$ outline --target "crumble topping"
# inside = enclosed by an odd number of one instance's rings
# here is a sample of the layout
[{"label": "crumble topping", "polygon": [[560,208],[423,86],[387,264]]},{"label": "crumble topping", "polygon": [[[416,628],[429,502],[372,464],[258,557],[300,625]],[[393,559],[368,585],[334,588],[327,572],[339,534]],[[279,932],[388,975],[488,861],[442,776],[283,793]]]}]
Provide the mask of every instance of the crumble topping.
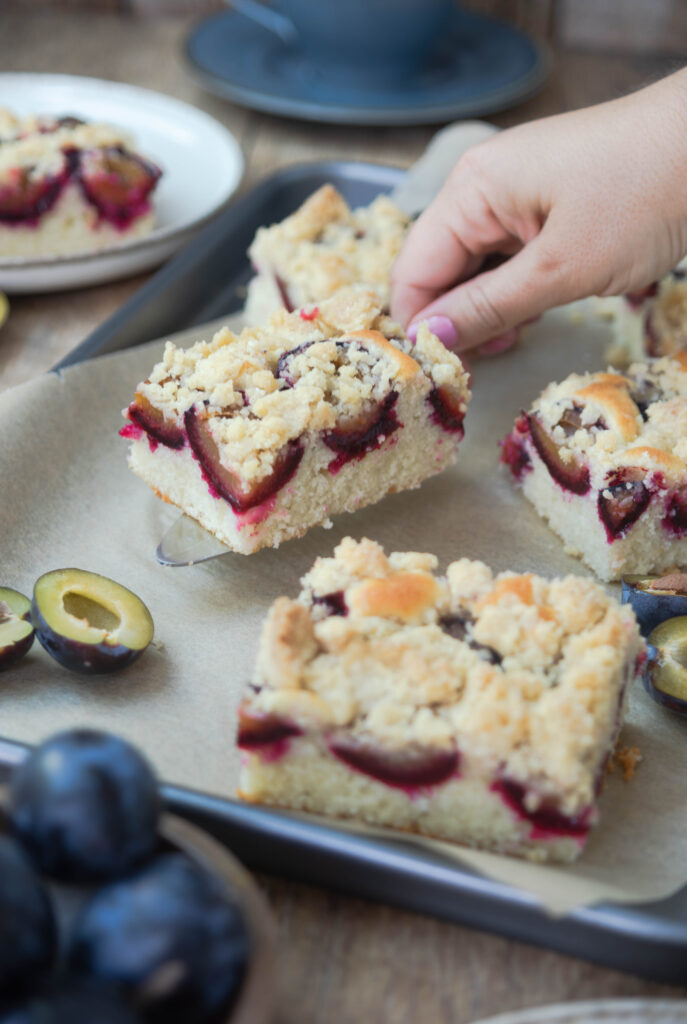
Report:
[{"label": "crumble topping", "polygon": [[642,644],[633,614],[591,580],[572,576],[550,581],[530,574],[494,573],[483,563],[462,559],[450,564],[445,577],[436,575],[436,558],[426,553],[395,553],[387,557],[375,541],[344,539],[329,558],[319,558],[302,581],[303,588],[297,601],[281,597],[273,606],[264,628],[250,703],[251,711],[284,715],[304,729],[341,730],[391,749],[411,747],[453,748],[485,764],[490,771],[533,784],[542,799],[554,795],[564,811],[578,810],[593,799],[596,774],[617,726],[618,706]]},{"label": "crumble topping", "polygon": [[670,477],[683,475],[687,466],[687,357],[653,359],[631,365],[625,373],[618,372],[573,374],[563,382],[549,385],[532,407],[557,445],[562,459],[573,460],[576,453],[584,453],[605,470],[632,465],[662,472]]},{"label": "crumble topping", "polygon": [[459,360],[423,325],[414,346],[391,319],[381,314],[381,302],[373,292],[351,287],[319,305],[316,315],[305,318],[298,313],[277,312],[266,327],[248,328],[237,336],[225,328],[216,333],[210,342],[202,341],[185,350],[167,342],[163,358],[139,387],[136,395],[164,414],[165,420],[182,425],[184,413],[192,407],[199,408],[218,450],[221,462],[247,480],[261,479],[269,473],[284,445],[308,431],[330,430],[353,423],[391,394],[409,385],[427,394],[435,387],[449,387],[464,411],[470,396],[466,374]]},{"label": "crumble topping", "polygon": [[18,168],[26,171],[30,180],[37,180],[49,176],[57,176],[64,171],[66,164],[64,150],[75,149],[86,151],[103,147],[123,147],[132,150],[132,139],[128,134],[110,125],[98,123],[76,123],[69,119],[65,125],[53,119],[34,117],[18,120],[7,110],[0,110],[0,181],[10,179],[12,171]]},{"label": "crumble topping", "polygon": [[298,306],[329,297],[339,288],[358,283],[374,289],[385,304],[389,300],[389,278],[392,265],[399,252],[409,225],[409,218],[385,196],[380,196],[367,207],[352,210],[333,186],[325,185],[316,192],[293,214],[280,223],[259,229],[249,251],[249,255],[258,272],[274,273],[284,282],[293,305]]}]

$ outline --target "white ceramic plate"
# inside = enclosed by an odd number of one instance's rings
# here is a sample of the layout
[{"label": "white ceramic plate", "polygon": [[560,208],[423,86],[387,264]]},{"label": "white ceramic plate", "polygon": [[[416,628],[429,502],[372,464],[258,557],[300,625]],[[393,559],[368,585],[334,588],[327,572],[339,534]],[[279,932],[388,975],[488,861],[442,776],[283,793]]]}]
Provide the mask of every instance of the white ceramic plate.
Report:
[{"label": "white ceramic plate", "polygon": [[687,1020],[687,1000],[624,999],[616,1000],[583,1001],[539,1007],[514,1013],[507,1013],[481,1021],[479,1024],[685,1024]]},{"label": "white ceramic plate", "polygon": [[100,120],[123,128],[133,135],[137,148],[161,167],[164,174],[154,194],[157,226],[149,236],[101,252],[52,258],[0,260],[0,287],[9,293],[63,290],[114,280],[152,268],[167,259],[227,202],[241,181],[244,163],[241,149],[233,135],[209,115],[176,99],[135,86],[78,76],[20,73],[0,73],[0,104],[20,115],[37,114],[76,115],[88,120]]}]

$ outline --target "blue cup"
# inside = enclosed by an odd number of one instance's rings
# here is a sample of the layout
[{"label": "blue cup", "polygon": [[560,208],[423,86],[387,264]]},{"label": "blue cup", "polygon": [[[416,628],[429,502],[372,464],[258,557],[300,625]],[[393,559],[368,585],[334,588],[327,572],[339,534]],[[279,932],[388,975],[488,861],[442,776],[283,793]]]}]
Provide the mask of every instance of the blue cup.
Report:
[{"label": "blue cup", "polygon": [[290,46],[328,77],[341,80],[379,82],[404,79],[418,71],[428,62],[435,44],[449,25],[456,7],[455,0],[276,0],[269,6],[257,0],[230,0],[236,11],[251,18],[277,34]]}]

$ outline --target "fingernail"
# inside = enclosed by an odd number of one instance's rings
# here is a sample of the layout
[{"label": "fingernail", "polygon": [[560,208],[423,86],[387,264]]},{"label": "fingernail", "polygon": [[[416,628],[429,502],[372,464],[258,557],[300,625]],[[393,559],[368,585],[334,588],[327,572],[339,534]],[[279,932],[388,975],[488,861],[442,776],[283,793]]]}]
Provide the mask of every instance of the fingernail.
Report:
[{"label": "fingernail", "polygon": [[519,329],[511,329],[503,334],[479,346],[477,350],[480,355],[487,356],[491,356],[499,354],[512,347],[519,338]]},{"label": "fingernail", "polygon": [[414,322],[408,327],[407,334],[411,341],[415,342],[417,337],[418,328],[422,322],[426,322],[431,332],[434,333],[445,346],[450,349],[454,347],[458,340],[458,335],[455,327],[452,321],[448,317],[441,315],[433,315],[428,318]]}]

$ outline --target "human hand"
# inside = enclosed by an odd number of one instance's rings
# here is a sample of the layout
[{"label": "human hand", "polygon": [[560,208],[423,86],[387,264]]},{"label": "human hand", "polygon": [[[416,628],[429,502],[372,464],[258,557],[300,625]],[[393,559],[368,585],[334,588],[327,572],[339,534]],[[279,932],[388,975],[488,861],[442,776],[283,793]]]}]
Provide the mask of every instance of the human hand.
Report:
[{"label": "human hand", "polygon": [[[463,351],[485,343],[498,350],[514,340],[517,327],[555,306],[591,295],[614,295],[640,290],[675,266],[687,250],[687,69],[636,93],[598,106],[537,121],[504,132],[469,150],[458,162],[441,191],[412,228],[392,272],[391,312],[405,327],[432,317],[442,318],[430,324],[449,346]],[[481,269],[486,258],[495,252],[511,257],[494,268]]]}]

